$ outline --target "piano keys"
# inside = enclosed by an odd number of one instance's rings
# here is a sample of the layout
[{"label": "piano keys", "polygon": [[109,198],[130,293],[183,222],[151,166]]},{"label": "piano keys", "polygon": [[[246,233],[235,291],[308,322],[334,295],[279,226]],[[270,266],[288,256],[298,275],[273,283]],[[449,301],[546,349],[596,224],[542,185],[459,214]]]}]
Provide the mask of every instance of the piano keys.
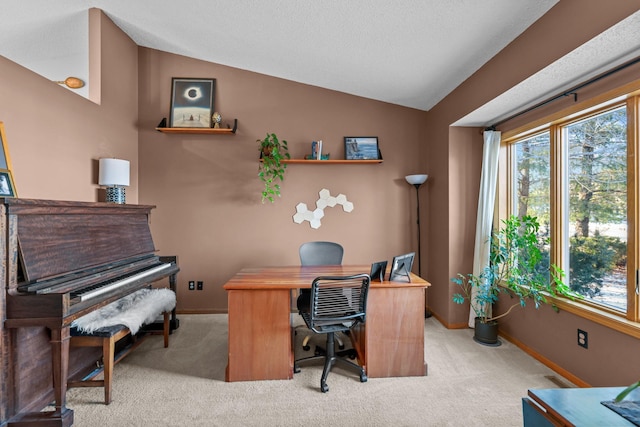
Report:
[{"label": "piano keys", "polygon": [[170,263],[155,266],[136,273],[130,276],[98,285],[71,293],[72,298],[75,294],[80,301],[84,301],[101,296],[106,293],[123,287],[138,280],[146,278],[171,267]]},{"label": "piano keys", "polygon": [[[65,397],[69,365],[69,326],[73,320],[152,283],[167,278],[171,287],[175,290],[178,269],[176,257],[161,257],[156,255],[149,225],[151,206],[21,199],[0,199],[0,247],[6,251],[0,274],[4,292],[0,292],[0,318],[5,318],[0,330],[0,425],[47,425],[64,426],[73,424],[73,411],[66,408]],[[25,358],[44,361],[44,357],[50,357],[51,373],[42,373],[43,362],[31,363],[26,371],[20,368]],[[51,400],[55,400],[55,411],[43,413],[36,411]],[[174,309],[171,326],[178,327]],[[53,384],[42,379],[53,377]],[[43,341],[50,336],[48,344]]]}]

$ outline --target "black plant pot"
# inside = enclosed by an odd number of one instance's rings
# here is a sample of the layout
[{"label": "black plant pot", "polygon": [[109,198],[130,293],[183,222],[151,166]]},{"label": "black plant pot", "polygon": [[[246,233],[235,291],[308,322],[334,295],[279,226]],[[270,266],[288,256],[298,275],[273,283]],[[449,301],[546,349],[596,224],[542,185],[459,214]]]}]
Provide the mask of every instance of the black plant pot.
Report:
[{"label": "black plant pot", "polygon": [[498,338],[498,324],[496,321],[492,321],[485,323],[481,322],[480,318],[476,317],[475,319],[474,340],[479,343],[484,345],[491,346],[500,346],[501,342]]}]

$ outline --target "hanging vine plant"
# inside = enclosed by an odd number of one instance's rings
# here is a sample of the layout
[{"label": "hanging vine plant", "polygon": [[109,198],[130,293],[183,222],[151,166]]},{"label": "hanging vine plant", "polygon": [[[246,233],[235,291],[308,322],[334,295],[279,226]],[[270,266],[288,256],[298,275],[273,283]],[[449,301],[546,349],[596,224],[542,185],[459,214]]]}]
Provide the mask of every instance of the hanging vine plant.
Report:
[{"label": "hanging vine plant", "polygon": [[287,142],[286,140],[279,140],[275,133],[267,133],[265,139],[257,139],[261,154],[261,160],[258,173],[259,179],[263,182],[265,187],[262,192],[262,203],[268,201],[272,203],[275,201],[275,197],[281,197],[281,189],[280,185],[284,180],[284,175],[287,165],[283,160],[290,159]]}]

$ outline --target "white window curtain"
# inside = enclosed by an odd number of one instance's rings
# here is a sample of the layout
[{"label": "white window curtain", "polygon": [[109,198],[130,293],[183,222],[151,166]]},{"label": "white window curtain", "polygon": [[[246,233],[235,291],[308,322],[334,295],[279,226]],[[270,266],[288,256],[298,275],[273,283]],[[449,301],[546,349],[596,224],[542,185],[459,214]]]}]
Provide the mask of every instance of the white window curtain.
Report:
[{"label": "white window curtain", "polygon": [[[473,275],[480,275],[484,269],[489,263],[490,239],[495,201],[498,171],[499,151],[501,139],[501,132],[497,131],[484,131],[483,159],[478,204],[473,269]],[[469,326],[473,328],[475,320],[475,313],[472,306],[469,315]],[[475,288],[471,291],[475,293]]]}]

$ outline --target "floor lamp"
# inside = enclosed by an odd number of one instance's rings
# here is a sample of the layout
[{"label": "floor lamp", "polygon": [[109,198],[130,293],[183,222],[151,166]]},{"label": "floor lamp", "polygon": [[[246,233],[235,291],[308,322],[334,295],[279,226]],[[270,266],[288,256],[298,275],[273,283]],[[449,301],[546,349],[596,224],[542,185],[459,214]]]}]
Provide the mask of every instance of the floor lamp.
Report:
[{"label": "floor lamp", "polygon": [[[404,176],[407,182],[412,185],[416,188],[417,214],[417,221],[418,243],[418,261],[419,275],[421,278],[421,243],[420,220],[420,211],[419,194],[419,190],[420,186],[426,182],[428,178],[428,174],[415,174]],[[430,317],[431,313],[425,308],[425,317]]]}]

